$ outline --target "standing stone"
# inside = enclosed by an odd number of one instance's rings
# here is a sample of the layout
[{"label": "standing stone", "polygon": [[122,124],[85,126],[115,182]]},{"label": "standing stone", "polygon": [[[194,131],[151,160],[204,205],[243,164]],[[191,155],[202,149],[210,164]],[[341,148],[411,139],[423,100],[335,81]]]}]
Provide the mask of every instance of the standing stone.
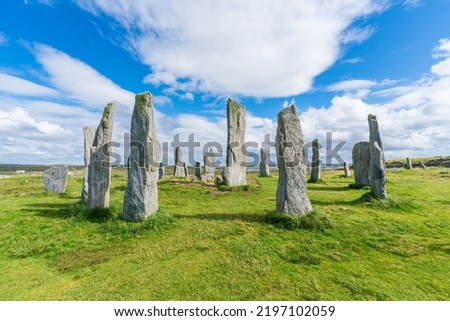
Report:
[{"label": "standing stone", "polygon": [[270,176],[270,168],[268,160],[267,149],[264,147],[263,146],[260,150],[261,161],[260,162],[260,176],[262,177],[266,177]]},{"label": "standing stone", "polygon": [[427,170],[427,168],[425,164],[421,161],[419,163],[420,168],[426,170]]},{"label": "standing stone", "polygon": [[204,163],[203,172],[204,178],[201,179],[206,183],[214,183],[216,164],[215,166],[216,158],[215,160],[216,155],[213,149],[211,147],[208,152],[204,155]]},{"label": "standing stone", "polygon": [[165,168],[164,163],[160,163],[159,168],[159,179],[163,179],[165,176]]},{"label": "standing stone", "polygon": [[83,127],[84,141],[84,157],[85,167],[84,172],[83,185],[81,195],[81,202],[86,203],[88,199],[88,172],[90,160],[90,151],[92,147],[95,135],[95,133],[96,129],[91,127]]},{"label": "standing stone", "polygon": [[296,107],[294,105],[284,109],[278,115],[278,124],[276,140],[276,148],[279,173],[279,177],[276,198],[276,206],[277,212],[283,212],[292,216],[302,216],[307,214],[312,211],[312,206],[306,192],[307,187],[306,180],[306,161],[304,153],[304,146],[303,135],[300,121]]},{"label": "standing stone", "polygon": [[201,164],[200,162],[196,162],[194,170],[194,178],[199,181],[203,180],[202,179],[201,170]]},{"label": "standing stone", "polygon": [[310,182],[315,183],[319,181],[320,179],[321,170],[320,157],[320,145],[318,139],[314,139],[312,143],[312,158],[311,167]]},{"label": "standing stone", "polygon": [[355,144],[352,151],[352,159],[355,181],[355,186],[370,186],[370,143],[366,141],[362,141]]},{"label": "standing stone", "polygon": [[407,156],[406,163],[406,168],[409,170],[413,169],[411,159],[408,157]]},{"label": "standing stone", "polygon": [[66,188],[67,179],[68,171],[68,167],[65,165],[56,165],[58,166],[53,166],[43,172],[43,179],[44,185],[46,192],[53,193],[64,193]]},{"label": "standing stone", "polygon": [[158,210],[158,197],[157,182],[159,175],[161,153],[160,152],[160,145],[156,138],[154,119],[153,99],[149,91],[141,94],[136,95],[134,108],[131,121],[131,148],[129,160],[127,189],[126,187],[122,216],[126,221],[143,221]]},{"label": "standing stone", "polygon": [[108,148],[107,144],[111,143],[114,123],[115,107],[113,103],[109,103],[105,108],[99,125],[96,131],[94,140],[91,152],[90,163],[88,167],[88,183],[89,187],[88,192],[88,200],[87,207],[88,209],[101,208],[108,208],[110,200],[111,170],[111,148]]},{"label": "standing stone", "polygon": [[378,128],[378,124],[377,119],[375,115],[368,115],[369,129],[370,155],[370,185],[371,191],[375,198],[382,199],[386,199],[387,197],[386,189],[385,166],[385,161],[383,147],[380,135]]},{"label": "standing stone", "polygon": [[183,177],[183,178],[188,176],[188,171],[186,163],[183,160],[182,152],[180,147],[178,145],[175,150],[175,161],[174,176],[177,177]]},{"label": "standing stone", "polygon": [[351,176],[350,171],[350,170],[349,166],[347,162],[344,162],[344,175],[345,177],[349,177]]},{"label": "standing stone", "polygon": [[246,114],[246,110],[244,106],[228,98],[227,105],[227,150],[226,167],[224,168],[222,173],[223,183],[228,186],[237,186],[246,185],[246,157],[242,151],[242,148],[245,142]]}]

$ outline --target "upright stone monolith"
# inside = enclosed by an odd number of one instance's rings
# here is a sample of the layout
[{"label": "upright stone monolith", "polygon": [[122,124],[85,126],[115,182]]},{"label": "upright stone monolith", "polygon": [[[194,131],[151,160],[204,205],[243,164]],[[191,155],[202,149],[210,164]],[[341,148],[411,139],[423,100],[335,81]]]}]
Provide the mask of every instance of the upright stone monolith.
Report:
[{"label": "upright stone monolith", "polygon": [[406,168],[409,170],[413,169],[411,160],[408,156],[406,159]]},{"label": "upright stone monolith", "polygon": [[165,177],[165,167],[164,163],[160,163],[159,168],[159,177],[157,178],[162,179]]},{"label": "upright stone monolith", "polygon": [[246,114],[246,110],[244,106],[228,98],[227,105],[227,150],[226,167],[223,169],[222,176],[224,184],[230,186],[237,186],[246,185],[246,157],[243,152],[242,148],[245,142]]},{"label": "upright stone monolith", "polygon": [[175,150],[175,159],[174,176],[184,178],[188,176],[188,172],[187,165],[183,160],[182,152],[180,147],[178,145]]},{"label": "upright stone monolith", "polygon": [[110,103],[105,108],[99,125],[96,131],[94,140],[91,152],[90,163],[88,167],[88,185],[89,183],[87,209],[101,208],[108,208],[110,200],[111,170],[111,149],[107,144],[111,143],[114,123],[115,108],[114,104]]},{"label": "upright stone monolith", "polygon": [[345,177],[349,177],[351,176],[350,172],[350,168],[347,162],[344,162],[343,166],[344,168],[344,175]]},{"label": "upright stone monolith", "polygon": [[362,141],[355,144],[352,151],[352,158],[353,168],[355,180],[355,186],[370,186],[370,143],[366,141]]},{"label": "upright stone monolith", "polygon": [[307,187],[306,180],[306,161],[304,153],[304,148],[303,135],[300,121],[296,107],[294,105],[284,109],[278,115],[278,124],[276,140],[276,148],[279,173],[279,177],[276,198],[276,206],[277,212],[283,212],[292,216],[300,216],[305,215],[312,211],[312,207],[306,192]]},{"label": "upright stone monolith", "polygon": [[84,172],[83,185],[81,195],[81,202],[86,203],[87,203],[88,197],[88,173],[90,161],[90,153],[93,143],[95,135],[96,129],[92,127],[83,127],[84,141],[84,157],[85,167]]},{"label": "upright stone monolith", "polygon": [[269,164],[267,148],[266,147],[262,147],[260,150],[260,158],[261,156],[260,165],[260,176],[262,177],[266,177],[270,176],[270,168]]},{"label": "upright stone monolith", "polygon": [[321,170],[320,153],[320,145],[318,139],[314,139],[312,143],[312,159],[311,163],[310,182],[315,183],[319,181],[320,179]]},{"label": "upright stone monolith", "polygon": [[137,222],[144,220],[158,210],[158,196],[157,183],[159,175],[161,153],[160,150],[160,145],[156,138],[156,134],[154,122],[153,96],[148,92],[136,95],[134,108],[131,121],[131,146],[128,171],[128,180],[127,187],[125,192],[122,216],[125,220]]},{"label": "upright stone monolith", "polygon": [[59,194],[65,192],[66,186],[67,181],[68,169],[67,165],[55,165],[44,171],[43,175],[43,179],[44,185],[46,192]]},{"label": "upright stone monolith", "polygon": [[195,180],[200,181],[202,180],[201,168],[201,164],[200,162],[196,162],[194,170],[194,176]]},{"label": "upright stone monolith", "polygon": [[386,189],[385,166],[385,161],[383,147],[378,127],[377,119],[375,115],[368,115],[369,131],[370,153],[370,184],[371,192],[376,198],[381,199],[386,199],[387,197]]},{"label": "upright stone monolith", "polygon": [[210,148],[208,152],[204,155],[204,159],[203,174],[204,178],[201,179],[206,183],[214,183],[216,166],[215,161],[216,163],[216,154],[212,148]]}]

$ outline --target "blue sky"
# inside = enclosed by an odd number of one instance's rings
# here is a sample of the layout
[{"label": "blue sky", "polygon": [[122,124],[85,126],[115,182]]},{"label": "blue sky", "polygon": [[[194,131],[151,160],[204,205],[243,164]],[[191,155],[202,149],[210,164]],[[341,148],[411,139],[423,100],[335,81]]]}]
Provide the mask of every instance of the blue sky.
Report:
[{"label": "blue sky", "polygon": [[[0,15],[0,163],[82,164],[82,126],[97,126],[103,107],[111,100],[117,104],[115,139],[120,142],[128,131],[134,94],[149,90],[155,98],[157,134],[160,141],[171,142],[177,132],[184,141],[192,132],[203,145],[209,141],[226,142],[225,106],[228,96],[237,99],[248,108],[247,141],[261,142],[266,134],[275,135],[277,112],[294,101],[299,109],[306,142],[318,138],[325,145],[326,132],[333,132],[333,147],[340,141],[347,142],[339,153],[350,162],[353,143],[368,139],[367,116],[371,112],[378,116],[387,158],[444,155],[450,154],[450,0],[420,1],[416,0],[268,1],[182,1],[30,0],[2,0]],[[194,156],[201,160],[201,148]],[[172,150],[167,159],[172,160]]]}]

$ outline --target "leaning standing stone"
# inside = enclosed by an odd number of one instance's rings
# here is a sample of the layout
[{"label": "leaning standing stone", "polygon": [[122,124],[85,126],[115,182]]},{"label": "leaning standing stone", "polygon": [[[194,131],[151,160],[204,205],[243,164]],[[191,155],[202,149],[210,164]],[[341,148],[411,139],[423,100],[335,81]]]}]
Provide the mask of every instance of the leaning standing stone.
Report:
[{"label": "leaning standing stone", "polygon": [[312,158],[311,167],[310,182],[315,183],[319,181],[320,179],[321,170],[320,157],[320,145],[318,139],[314,139],[312,143]]},{"label": "leaning standing stone", "polygon": [[270,167],[268,161],[267,149],[264,147],[263,146],[260,150],[260,154],[261,158],[260,163],[260,175],[261,177],[265,177],[270,176]]},{"label": "leaning standing stone", "polygon": [[160,145],[156,138],[154,119],[153,99],[149,91],[141,94],[136,95],[134,108],[131,123],[131,147],[135,146],[130,152],[128,172],[128,181],[125,193],[122,217],[128,221],[143,221],[158,210],[158,196],[157,183],[159,175],[160,163]]},{"label": "leaning standing stone", "polygon": [[114,123],[115,108],[114,104],[110,103],[105,108],[99,125],[96,131],[91,153],[90,163],[88,167],[88,182],[89,186],[88,195],[88,201],[87,208],[91,209],[98,208],[108,208],[110,200],[111,170],[111,149],[108,145],[112,140],[112,135]]},{"label": "leaning standing stone", "polygon": [[385,166],[385,161],[383,147],[380,135],[378,128],[378,124],[377,119],[375,115],[368,115],[369,128],[370,156],[370,185],[371,191],[374,196],[379,199],[386,199],[387,197],[386,189]]},{"label": "leaning standing stone", "polygon": [[306,192],[307,187],[306,180],[306,165],[304,153],[304,148],[303,135],[300,121],[296,107],[293,105],[281,111],[278,115],[278,124],[276,140],[276,149],[279,172],[279,176],[276,201],[276,206],[277,212],[283,212],[292,216],[302,216],[307,214],[312,211],[312,207]]},{"label": "leaning standing stone", "polygon": [[46,192],[53,193],[64,193],[66,188],[67,179],[68,171],[68,167],[65,165],[57,165],[50,168],[44,171],[43,175],[43,179],[44,185]]},{"label": "leaning standing stone", "polygon": [[410,170],[413,169],[411,159],[408,157],[407,156],[406,163],[406,168]]},{"label": "leaning standing stone", "polygon": [[245,142],[246,114],[246,110],[244,106],[228,98],[227,105],[227,150],[226,167],[223,169],[222,176],[224,184],[230,186],[237,186],[246,185],[246,157],[243,152],[242,148]]},{"label": "leaning standing stone", "polygon": [[352,151],[352,158],[353,168],[355,180],[355,186],[370,186],[370,142],[362,141],[355,144]]},{"label": "leaning standing stone", "polygon": [[93,143],[96,129],[91,127],[83,127],[84,141],[84,157],[85,167],[84,172],[83,185],[81,195],[81,202],[86,203],[88,199],[88,172],[90,161],[90,153]]}]

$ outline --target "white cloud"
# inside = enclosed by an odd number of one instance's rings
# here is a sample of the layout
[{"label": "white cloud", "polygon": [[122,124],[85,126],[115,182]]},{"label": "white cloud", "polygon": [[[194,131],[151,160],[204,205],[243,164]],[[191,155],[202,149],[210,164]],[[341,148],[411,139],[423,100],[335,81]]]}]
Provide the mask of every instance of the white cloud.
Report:
[{"label": "white cloud", "polygon": [[[368,140],[368,130],[367,117],[369,113],[377,115],[387,158],[394,157],[419,156],[431,156],[430,151],[439,155],[448,155],[450,148],[450,143],[448,137],[450,137],[450,115],[448,111],[450,107],[450,73],[443,72],[441,67],[450,65],[450,56],[431,67],[432,74],[426,75],[411,85],[394,87],[373,93],[373,95],[381,95],[390,99],[384,103],[372,104],[364,101],[363,97],[356,97],[348,92],[334,97],[329,107],[319,109],[311,107],[301,114],[306,141],[320,137],[323,145],[325,141],[324,133],[332,132],[335,143],[340,140],[348,141],[342,151],[342,156],[351,162],[351,150],[355,142],[362,140]],[[440,44],[444,48],[448,40],[441,40]],[[393,81],[384,81],[380,84],[393,84]],[[340,89],[348,89],[354,87],[350,85]],[[368,81],[366,85],[371,85],[372,81]]]},{"label": "white cloud", "polygon": [[69,96],[73,101],[77,101],[93,108],[103,108],[109,101],[117,101],[131,108],[134,106],[134,94],[122,88],[107,78],[85,63],[49,46],[37,43],[34,47],[34,53],[37,59],[49,77],[49,82],[63,93]]},{"label": "white cloud", "polygon": [[371,28],[357,29],[352,25],[357,19],[384,9],[386,1],[372,0],[317,1],[311,0],[278,2],[269,0],[253,1],[232,0],[228,1],[191,0],[187,1],[125,0],[112,1],[100,0],[77,0],[79,6],[95,14],[105,14],[112,17],[129,31],[129,44],[142,60],[153,71],[144,81],[157,85],[164,84],[179,90],[194,92],[198,91],[237,96],[270,97],[282,97],[295,95],[309,90],[314,78],[333,64],[339,58],[341,42],[359,42],[370,36]]},{"label": "white cloud", "polygon": [[403,4],[403,6],[410,9],[418,7],[424,4],[422,0],[405,0]]},{"label": "white cloud", "polygon": [[352,91],[363,89],[368,89],[377,85],[377,82],[369,80],[355,79],[351,80],[348,80],[342,81],[335,83],[327,87],[326,90],[331,91],[339,91],[343,92]]},{"label": "white cloud", "polygon": [[0,46],[7,46],[8,44],[8,40],[6,36],[3,32],[0,32]]},{"label": "white cloud", "polygon": [[0,92],[11,94],[26,96],[36,97],[45,96],[43,97],[57,96],[58,92],[51,88],[37,84],[33,82],[24,79],[0,72]]},{"label": "white cloud", "polygon": [[348,29],[348,30],[341,35],[341,42],[344,44],[355,43],[359,44],[371,37],[374,32],[374,28],[370,26],[368,27],[360,28],[356,27]]}]

